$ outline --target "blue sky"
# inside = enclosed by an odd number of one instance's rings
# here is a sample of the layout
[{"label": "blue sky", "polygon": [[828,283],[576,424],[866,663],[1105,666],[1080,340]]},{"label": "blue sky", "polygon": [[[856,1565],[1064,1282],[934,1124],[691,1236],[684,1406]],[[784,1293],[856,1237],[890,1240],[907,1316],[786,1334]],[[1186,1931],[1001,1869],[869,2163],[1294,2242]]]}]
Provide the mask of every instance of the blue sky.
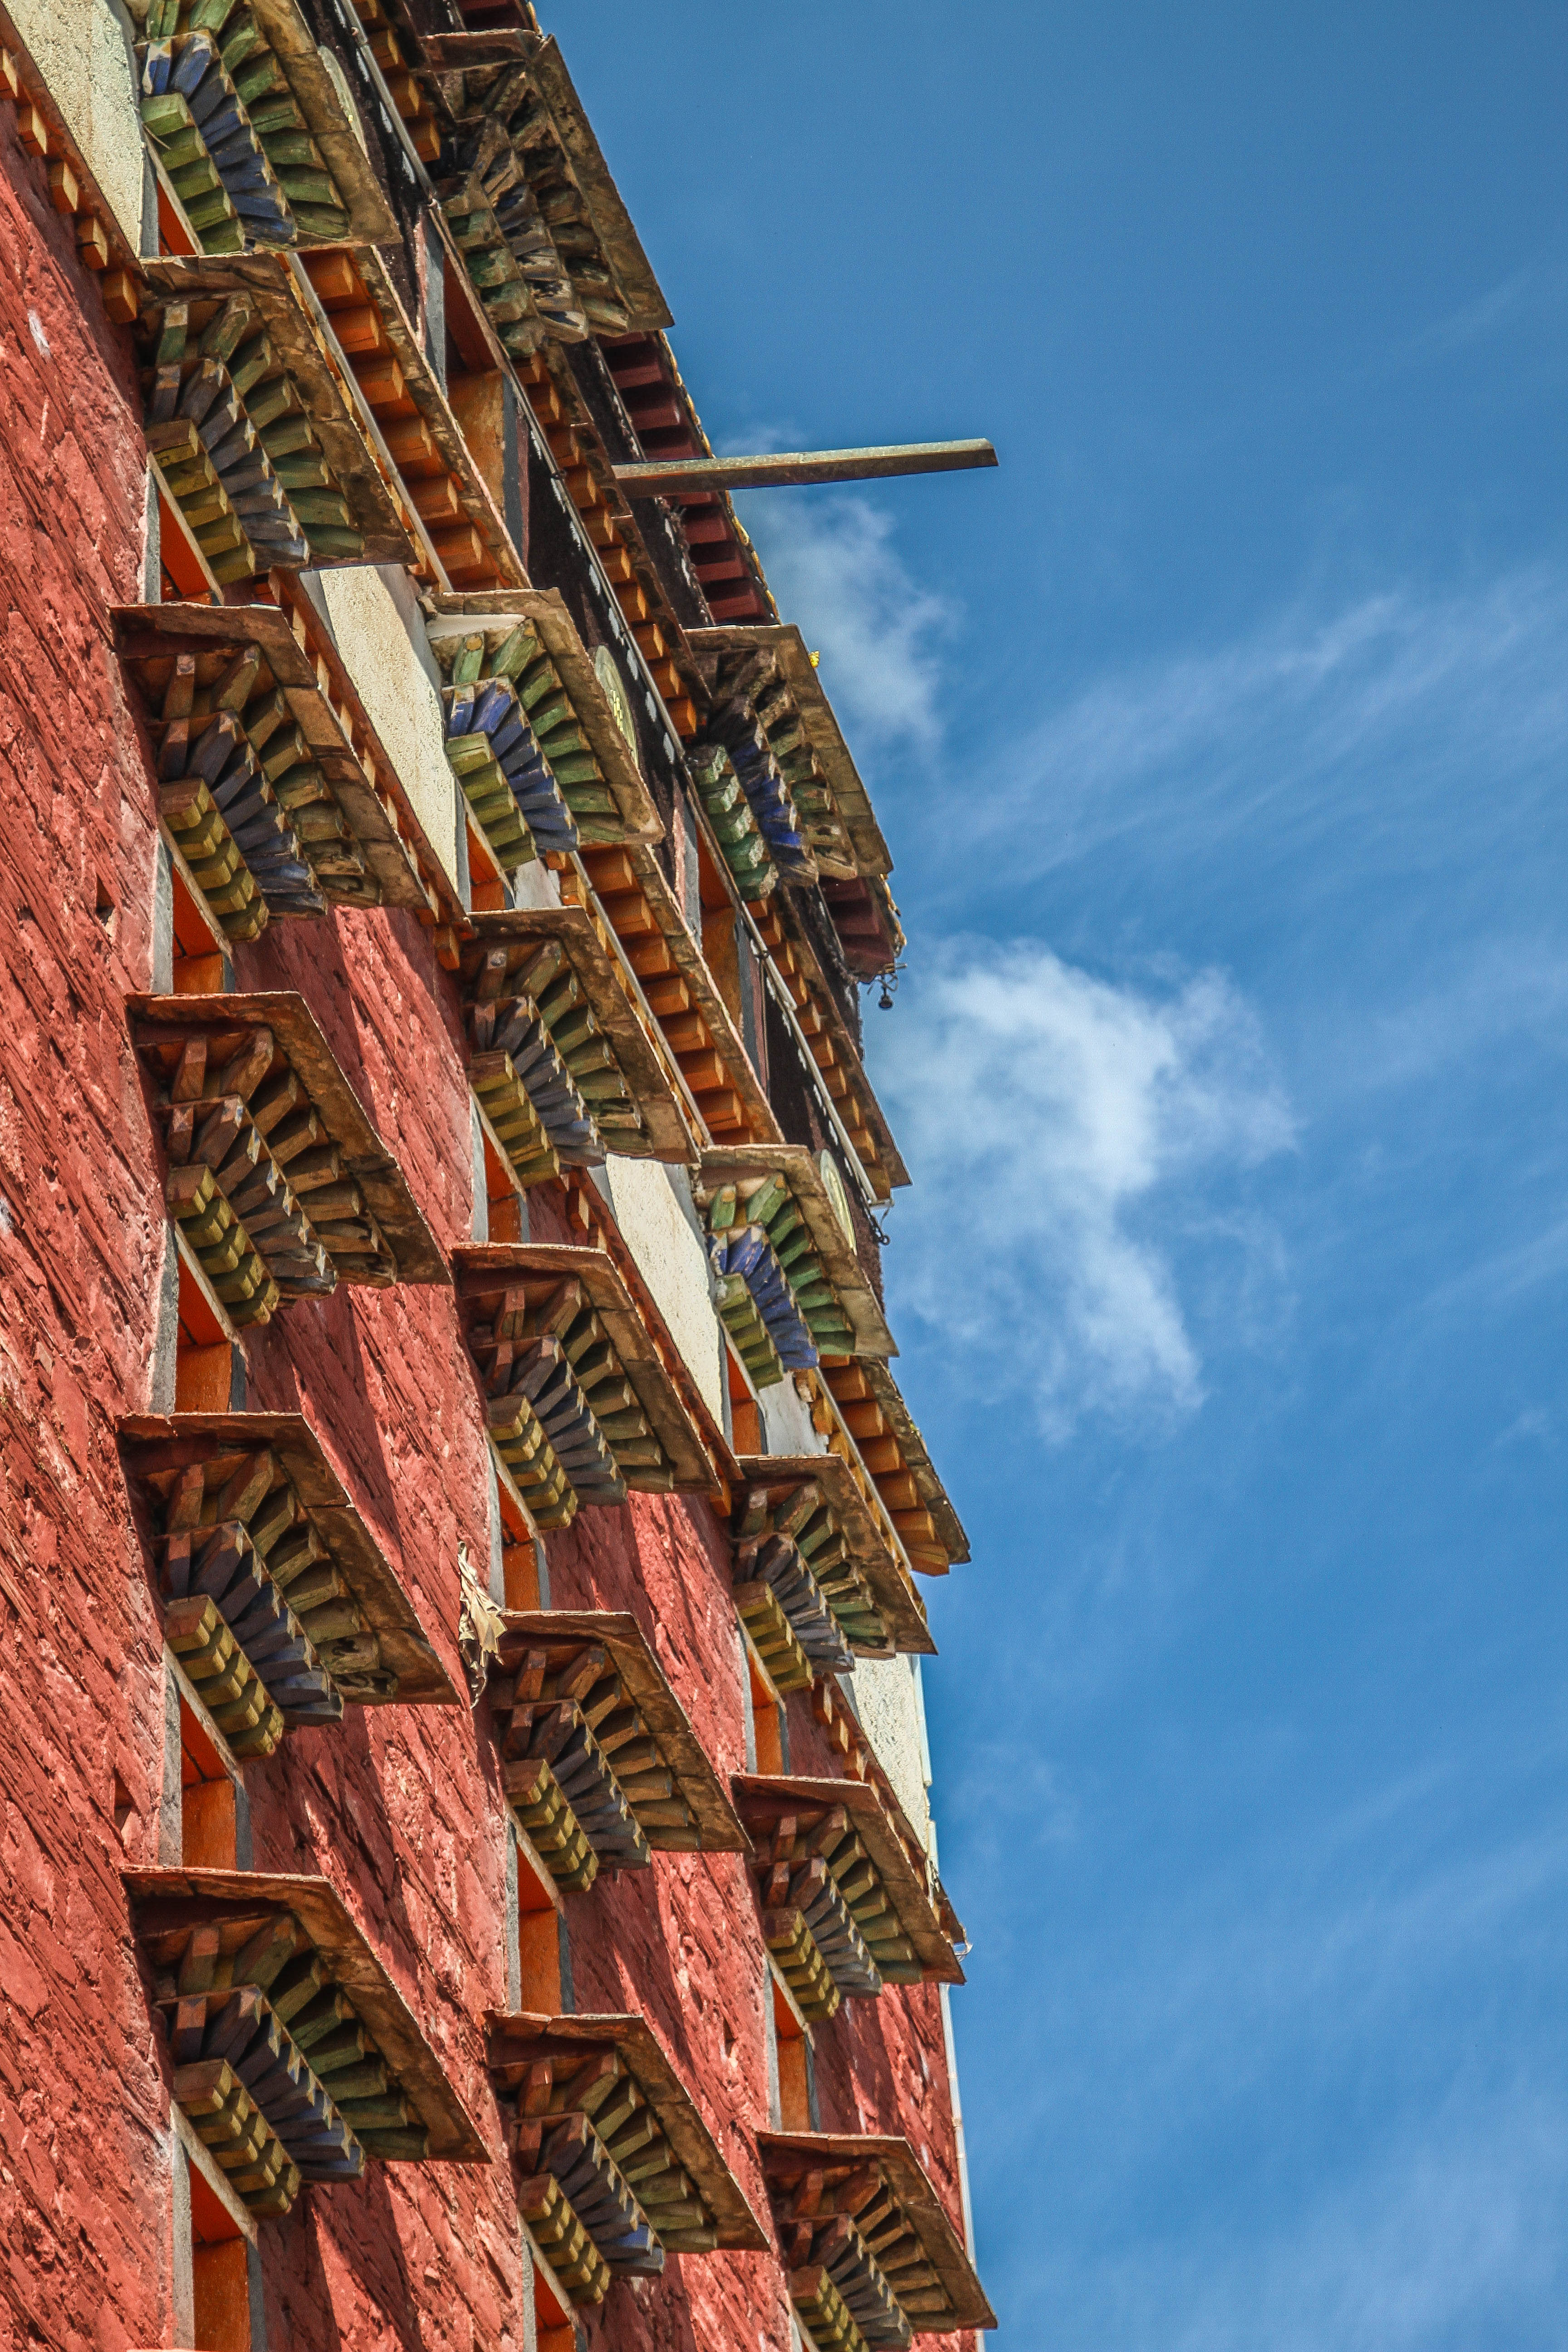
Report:
[{"label": "blue sky", "polygon": [[931,1596],[942,1657],[928,1675],[944,1873],[975,1942],[956,2017],[982,2259],[1009,2352],[1528,2352],[1568,2341],[1568,1776],[1564,1324],[1568,1307],[1568,499],[1562,417],[1568,382],[1568,22],[1557,7],[929,7],[733,9],[671,3],[656,12],[566,6],[552,18],[672,303],[680,360],[717,445],[803,446],[989,433],[998,474],[750,500],[781,604],[805,625],[879,802],[911,946],[894,1011],[868,1013],[871,1064],[921,1188],[898,1201],[887,1267],[903,1381],[973,1533],[976,1560]]}]

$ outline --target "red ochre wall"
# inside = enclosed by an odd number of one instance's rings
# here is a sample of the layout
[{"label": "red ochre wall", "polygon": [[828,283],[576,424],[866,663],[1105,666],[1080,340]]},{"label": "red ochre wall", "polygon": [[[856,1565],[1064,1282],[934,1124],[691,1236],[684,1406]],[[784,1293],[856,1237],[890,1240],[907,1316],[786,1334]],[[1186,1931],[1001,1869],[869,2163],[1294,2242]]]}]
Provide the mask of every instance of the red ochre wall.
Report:
[{"label": "red ochre wall", "polygon": [[[171,2182],[165,2091],[151,2018],[129,1948],[118,1869],[154,1852],[163,1751],[163,1646],[121,1480],[112,1417],[144,1403],[164,1234],[158,1172],[123,1017],[126,991],[147,984],[154,843],[151,792],[108,646],[105,604],[140,593],[145,455],[127,341],[109,323],[47,196],[44,168],[20,153],[10,105],[0,106],[0,2341],[81,2345],[98,2340],[160,2342]],[[116,1773],[127,1804],[123,1845],[116,1826]]]},{"label": "red ochre wall", "polygon": [[[132,365],[0,106],[0,556],[6,607],[0,656],[0,2343],[116,2347],[168,2343],[172,2170],[166,2058],[135,1962],[119,1869],[156,1862],[163,1743],[163,1644],[113,1441],[116,1416],[147,1409],[164,1249],[161,1157],[126,1030],[124,997],[150,986],[155,834],[151,784],[110,648],[106,605],[141,597],[144,461]],[[321,1874],[335,1887],[420,2021],[497,2157],[500,2124],[483,2069],[482,2012],[506,2003],[505,1827],[488,1709],[351,1709],[342,1728],[298,1734],[247,1779],[256,1869]],[[459,1545],[484,1580],[489,1552],[486,1458],[477,1399],[449,1289],[402,1287],[296,1305],[248,1340],[250,1407],[303,1412],[403,1580],[457,1686]],[[271,2352],[522,2346],[522,2251],[505,2158],[487,2168],[375,2166],[356,2185],[314,2189],[260,2236]],[[567,1903],[576,2006],[647,2015],[759,2216],[768,2211],[752,2135],[767,2125],[763,1948],[742,1860],[666,1855]],[[234,959],[237,988],[300,988],[445,1248],[472,1237],[472,1168],[457,990],[414,918],[388,911],[276,929]],[[723,1531],[708,1504],[641,1496],[621,1511],[588,1510],[548,1548],[554,1603],[627,1609],[639,1619],[720,1774],[745,1766],[743,1674]],[[959,2221],[941,2019],[935,1992],[919,1989],[847,2007],[816,2039],[823,2127],[907,2130]],[[785,2348],[790,2338],[782,2277],[771,2253],[673,2259],[662,2280],[617,2284],[586,2327],[595,2347]],[[837,1761],[798,1702],[790,1710],[795,1769],[837,1771]],[[535,1195],[535,1237],[564,1231]]]}]

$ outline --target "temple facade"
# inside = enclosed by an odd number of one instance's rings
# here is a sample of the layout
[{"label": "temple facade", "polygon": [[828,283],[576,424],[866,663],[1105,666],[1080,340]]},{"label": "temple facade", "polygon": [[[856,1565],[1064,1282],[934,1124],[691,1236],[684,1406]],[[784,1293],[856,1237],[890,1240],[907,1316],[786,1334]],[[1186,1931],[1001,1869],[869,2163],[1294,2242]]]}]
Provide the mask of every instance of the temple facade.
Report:
[{"label": "temple facade", "polygon": [[[862,1064],[860,1002],[903,952],[889,849],[809,651],[735,516],[672,351],[670,314],[555,42],[521,0],[9,0],[0,6],[0,551],[6,597],[0,700],[0,2340],[21,2347],[462,2352],[884,2352],[994,2325],[975,2271],[950,2003],[965,1940],[940,1877],[921,1694],[929,1581],[969,1559],[963,1528],[898,1388],[879,1264],[879,1215],[909,1176]],[[650,493],[634,469],[686,462],[691,484]]]}]

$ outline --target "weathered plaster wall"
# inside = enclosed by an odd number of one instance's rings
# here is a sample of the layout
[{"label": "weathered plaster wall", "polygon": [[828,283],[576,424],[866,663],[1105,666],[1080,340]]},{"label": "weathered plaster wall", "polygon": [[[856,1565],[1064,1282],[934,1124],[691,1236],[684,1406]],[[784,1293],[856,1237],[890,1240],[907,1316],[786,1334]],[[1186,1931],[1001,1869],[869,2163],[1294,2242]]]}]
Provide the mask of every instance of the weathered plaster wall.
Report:
[{"label": "weathered plaster wall", "polygon": [[10,0],[9,15],[47,84],[133,253],[141,250],[145,160],[130,22],[107,0]]},{"label": "weathered plaster wall", "polygon": [[394,567],[358,565],[301,575],[331,629],[340,655],[349,669],[367,714],[395,769],[426,836],[455,887],[460,887],[463,867],[458,844],[459,796],[445,754],[438,677],[412,589],[404,574]]},{"label": "weathered plaster wall", "polygon": [[605,1171],[617,1223],[683,1357],[717,1422],[723,1425],[724,1402],[721,1332],[713,1310],[711,1276],[684,1171],[652,1161],[611,1157]]}]

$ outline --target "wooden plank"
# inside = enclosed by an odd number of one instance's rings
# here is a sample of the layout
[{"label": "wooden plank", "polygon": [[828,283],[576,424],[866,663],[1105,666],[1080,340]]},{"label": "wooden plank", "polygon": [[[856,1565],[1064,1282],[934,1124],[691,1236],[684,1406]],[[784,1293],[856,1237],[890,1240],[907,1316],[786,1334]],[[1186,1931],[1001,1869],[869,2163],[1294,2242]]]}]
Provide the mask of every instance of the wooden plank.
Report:
[{"label": "wooden plank", "polygon": [[575,2013],[568,2017],[489,2011],[486,2018],[489,2061],[492,2071],[529,2065],[540,2057],[580,2056],[595,2049],[616,2049],[637,2080],[679,2166],[691,2177],[714,2220],[720,2248],[764,2252],[771,2242],[720,2152],[700,2115],[646,2021],[638,2016]]},{"label": "wooden plank", "polygon": [[995,467],[999,461],[989,440],[972,439],[941,443],[883,446],[843,450],[723,457],[708,457],[618,465],[614,469],[616,481],[629,497],[648,498],[691,490],[727,490],[828,483]]},{"label": "wooden plank", "polygon": [[[568,1641],[601,1644],[614,1661],[626,1691],[656,1742],[698,1824],[703,1851],[751,1853],[751,1843],[716,1771],[700,1745],[641,1627],[631,1615],[615,1612],[553,1610],[503,1612],[504,1631],[544,1643]],[[662,1843],[657,1828],[647,1829],[648,1843],[657,1849]]]},{"label": "wooden plank", "polygon": [[146,1937],[202,1919],[219,1921],[265,1909],[291,1912],[315,1948],[330,1961],[331,1979],[341,1983],[428,2131],[430,2157],[458,2163],[489,2163],[491,2155],[413,2014],[331,1887],[322,1878],[245,1872],[166,1869],[121,1872],[140,1935]]}]

